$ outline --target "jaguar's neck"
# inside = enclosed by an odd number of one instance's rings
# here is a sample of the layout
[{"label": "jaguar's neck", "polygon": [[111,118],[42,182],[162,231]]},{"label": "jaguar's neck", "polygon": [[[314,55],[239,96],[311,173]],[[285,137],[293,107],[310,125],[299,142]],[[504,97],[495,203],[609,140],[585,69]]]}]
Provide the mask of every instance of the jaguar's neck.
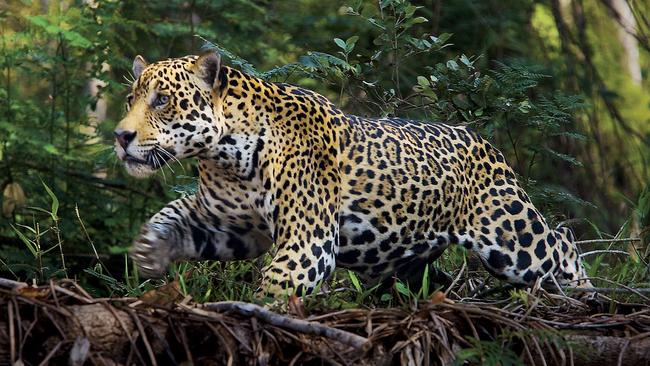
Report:
[{"label": "jaguar's neck", "polygon": [[233,143],[228,140],[234,136],[240,136],[244,135],[253,137],[264,135],[264,130],[268,130],[275,117],[275,111],[274,106],[277,98],[275,85],[254,77],[245,74],[235,69],[223,66],[220,72],[220,85],[215,105],[215,115],[222,119],[219,123],[226,127],[222,139],[226,144]]},{"label": "jaguar's neck", "polygon": [[275,95],[274,85],[257,78],[249,76],[229,67],[223,66],[220,72],[220,86],[213,100],[214,114],[218,120],[217,124],[224,127],[223,137],[211,145],[199,158],[201,183],[210,185],[211,178],[207,176],[207,171],[218,172],[218,178],[240,183],[247,186],[254,185],[262,179],[261,173],[262,157],[268,155],[261,153],[271,145],[269,141],[271,136],[270,125],[275,119],[274,101]]}]

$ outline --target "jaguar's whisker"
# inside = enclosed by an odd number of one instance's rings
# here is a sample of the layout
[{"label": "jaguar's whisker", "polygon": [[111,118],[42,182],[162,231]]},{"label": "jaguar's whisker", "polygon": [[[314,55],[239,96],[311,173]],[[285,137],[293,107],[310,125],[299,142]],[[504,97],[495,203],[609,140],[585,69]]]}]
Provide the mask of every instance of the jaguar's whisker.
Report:
[{"label": "jaguar's whisker", "polygon": [[178,158],[177,158],[172,154],[170,152],[163,148],[160,148],[160,152],[161,150],[167,156],[174,161],[180,166],[184,173],[186,172],[184,167],[183,165]]},{"label": "jaguar's whisker", "polygon": [[[151,155],[154,160],[155,158],[155,164],[153,164],[154,166],[159,165],[157,166],[161,166],[161,165],[159,161],[160,158],[157,153],[156,150],[153,150]],[[162,173],[164,183],[167,184],[166,177],[165,172],[164,174],[164,169],[160,169],[161,175]]]},{"label": "jaguar's whisker", "polygon": [[164,149],[156,149],[156,154],[163,160],[165,164],[170,170],[174,176],[176,174],[172,167],[171,166],[168,162],[168,159],[166,159],[162,156],[161,151],[164,151]]},{"label": "jaguar's whisker", "polygon": [[[156,151],[156,158],[158,163],[157,163],[160,168],[161,172],[162,172],[163,176],[165,176],[164,169],[164,167],[162,163],[163,161],[167,166],[166,160],[160,155],[158,151]],[[172,174],[176,174],[173,171],[172,169]],[[165,179],[165,183],[167,183],[166,181]]]}]

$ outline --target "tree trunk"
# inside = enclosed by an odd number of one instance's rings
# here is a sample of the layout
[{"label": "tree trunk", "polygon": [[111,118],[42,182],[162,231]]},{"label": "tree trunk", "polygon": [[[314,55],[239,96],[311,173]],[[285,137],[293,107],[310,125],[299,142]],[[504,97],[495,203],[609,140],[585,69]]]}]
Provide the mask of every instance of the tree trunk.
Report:
[{"label": "tree trunk", "polygon": [[625,55],[625,64],[628,72],[633,82],[637,85],[641,85],[642,80],[641,67],[639,61],[640,55],[636,36],[637,26],[635,18],[629,5],[626,0],[603,0],[613,14],[616,19],[616,24],[618,31],[618,37],[624,49]]}]

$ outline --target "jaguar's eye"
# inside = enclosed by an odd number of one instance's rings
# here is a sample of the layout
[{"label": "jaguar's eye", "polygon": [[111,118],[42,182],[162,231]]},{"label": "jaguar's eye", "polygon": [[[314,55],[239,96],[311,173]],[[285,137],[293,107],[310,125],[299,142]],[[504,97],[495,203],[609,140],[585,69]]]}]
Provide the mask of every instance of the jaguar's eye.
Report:
[{"label": "jaguar's eye", "polygon": [[159,107],[163,106],[169,102],[169,95],[159,94],[156,98],[153,103],[153,107]]}]

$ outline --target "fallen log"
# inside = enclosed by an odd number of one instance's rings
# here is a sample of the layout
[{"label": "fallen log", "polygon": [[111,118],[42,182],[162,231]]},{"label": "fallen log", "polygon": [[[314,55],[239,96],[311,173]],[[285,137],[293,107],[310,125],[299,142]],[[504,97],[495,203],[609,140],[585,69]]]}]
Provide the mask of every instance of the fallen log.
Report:
[{"label": "fallen log", "polygon": [[[574,307],[575,315],[549,312],[548,308],[509,310],[482,303],[420,302],[413,311],[402,308],[376,309],[353,309],[319,313],[303,319],[275,312],[259,305],[237,302],[194,304],[187,301],[161,306],[132,299],[93,299],[71,281],[36,288],[5,281],[0,289],[0,364],[38,364],[44,361],[54,364],[82,365],[86,363],[143,364],[174,364],[212,359],[217,364],[265,363],[269,365],[310,362],[335,364],[390,365],[397,364],[420,365],[450,364],[461,351],[477,346],[467,339],[493,342],[514,352],[524,363],[580,365],[646,365],[650,359],[650,307],[640,308],[629,314],[589,314],[586,307]],[[481,363],[483,355],[478,351],[470,362]]]},{"label": "fallen log", "polygon": [[592,335],[583,335],[574,334],[564,337],[573,350],[574,360],[574,365],[592,366],[615,365],[636,365],[638,366],[650,364],[650,334],[645,334],[643,338],[635,337],[619,337]]}]

